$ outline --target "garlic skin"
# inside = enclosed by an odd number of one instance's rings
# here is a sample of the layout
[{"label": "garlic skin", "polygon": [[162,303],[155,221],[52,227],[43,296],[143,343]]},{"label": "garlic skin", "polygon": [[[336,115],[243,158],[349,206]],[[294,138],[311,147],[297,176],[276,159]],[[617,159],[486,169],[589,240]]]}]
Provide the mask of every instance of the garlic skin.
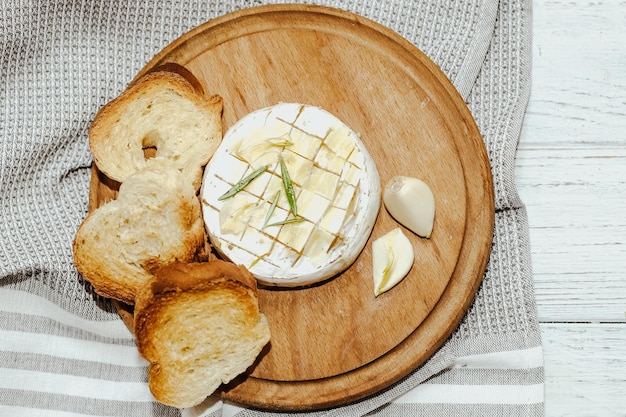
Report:
[{"label": "garlic skin", "polygon": [[399,283],[409,273],[414,261],[414,251],[411,243],[400,228],[396,228],[377,239],[372,244],[374,293],[376,297],[381,294],[389,290]]},{"label": "garlic skin", "polygon": [[383,199],[384,204],[391,216],[401,224],[418,235],[425,238],[430,238],[434,226],[435,206],[435,201],[433,193],[427,184],[416,178],[404,176],[394,176],[386,185],[384,190]]}]

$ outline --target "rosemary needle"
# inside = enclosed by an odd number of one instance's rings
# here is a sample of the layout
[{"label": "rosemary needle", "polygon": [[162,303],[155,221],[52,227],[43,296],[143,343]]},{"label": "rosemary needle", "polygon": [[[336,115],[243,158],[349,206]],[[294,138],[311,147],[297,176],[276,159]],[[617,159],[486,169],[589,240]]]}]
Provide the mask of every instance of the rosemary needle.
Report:
[{"label": "rosemary needle", "polygon": [[262,173],[267,170],[267,166],[259,168],[238,182],[228,191],[218,198],[218,201],[222,201],[227,199],[235,195],[244,189],[248,184]]},{"label": "rosemary needle", "polygon": [[272,227],[277,226],[290,224],[303,222],[306,218],[298,216],[281,221],[270,224],[269,224],[265,227]]},{"label": "rosemary needle", "polygon": [[263,227],[264,228],[267,226],[270,219],[274,212],[278,202],[280,195],[280,191],[277,191],[274,197],[270,207],[267,213],[266,214]]},{"label": "rosemary needle", "polygon": [[283,158],[280,156],[280,163],[281,175],[284,188],[291,210],[294,216],[297,216],[297,209],[293,187],[290,176]]}]

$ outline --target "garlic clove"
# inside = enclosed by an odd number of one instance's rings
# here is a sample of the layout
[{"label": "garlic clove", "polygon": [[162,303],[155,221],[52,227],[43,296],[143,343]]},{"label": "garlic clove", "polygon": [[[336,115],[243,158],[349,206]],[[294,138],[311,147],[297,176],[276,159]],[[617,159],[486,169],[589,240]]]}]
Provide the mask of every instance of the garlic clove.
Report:
[{"label": "garlic clove", "polygon": [[389,213],[401,224],[421,237],[430,238],[434,226],[435,206],[435,201],[433,193],[427,184],[416,178],[404,176],[395,176],[386,184],[383,196],[383,201]]},{"label": "garlic clove", "polygon": [[410,241],[404,234],[400,228],[396,228],[377,239],[372,243],[374,294],[377,296],[389,290],[399,283],[408,273],[413,265],[414,257],[414,251]]}]

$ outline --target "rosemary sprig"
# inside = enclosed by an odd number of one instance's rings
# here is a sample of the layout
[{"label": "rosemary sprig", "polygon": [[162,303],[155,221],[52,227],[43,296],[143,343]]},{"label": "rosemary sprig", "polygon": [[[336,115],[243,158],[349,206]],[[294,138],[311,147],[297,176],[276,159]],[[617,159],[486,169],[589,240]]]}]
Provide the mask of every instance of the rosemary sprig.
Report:
[{"label": "rosemary sprig", "polygon": [[270,207],[267,213],[266,214],[263,226],[264,229],[267,226],[270,219],[274,212],[280,197],[280,191],[277,191],[274,197]]},{"label": "rosemary sprig", "polygon": [[285,220],[269,224],[265,227],[271,227],[289,224],[298,223],[303,222],[306,218],[299,216],[291,218]]},{"label": "rosemary sprig", "polygon": [[288,170],[283,158],[282,159],[282,155],[279,159],[280,165],[281,175],[284,188],[291,210],[295,218],[297,215],[297,208],[293,186]]},{"label": "rosemary sprig", "polygon": [[268,167],[264,165],[264,167],[259,168],[238,182],[228,191],[218,198],[218,201],[222,201],[227,199],[235,195],[241,191],[253,180],[261,174],[266,171]]}]

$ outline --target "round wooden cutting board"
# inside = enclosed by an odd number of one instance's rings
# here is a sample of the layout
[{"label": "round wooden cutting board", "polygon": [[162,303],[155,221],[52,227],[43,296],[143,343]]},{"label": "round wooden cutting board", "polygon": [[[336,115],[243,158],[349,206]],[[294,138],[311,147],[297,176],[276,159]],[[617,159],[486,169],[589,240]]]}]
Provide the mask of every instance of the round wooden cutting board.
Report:
[{"label": "round wooden cutting board", "polygon": [[[488,159],[480,133],[464,101],[443,73],[416,47],[387,28],[352,13],[324,7],[299,5],[274,5],[246,9],[214,19],[182,36],[159,53],[137,76],[166,61],[182,64],[200,80],[206,93],[223,96],[225,129],[249,112],[281,102],[296,102],[319,106],[334,114],[358,133],[377,164],[383,187],[395,174],[421,178],[432,188],[436,202],[435,225],[431,239],[423,239],[404,229],[415,249],[415,262],[407,277],[395,288],[377,297],[373,296],[371,241],[399,226],[382,206],[366,247],[355,263],[344,273],[320,285],[302,289],[259,289],[260,310],[268,317],[273,338],[250,371],[220,389],[217,395],[246,405],[273,410],[311,410],[347,404],[383,390],[421,365],[437,350],[459,324],[480,285],[490,251],[494,218],[493,187]],[[92,209],[115,197],[118,185],[94,170],[91,189]]]}]

